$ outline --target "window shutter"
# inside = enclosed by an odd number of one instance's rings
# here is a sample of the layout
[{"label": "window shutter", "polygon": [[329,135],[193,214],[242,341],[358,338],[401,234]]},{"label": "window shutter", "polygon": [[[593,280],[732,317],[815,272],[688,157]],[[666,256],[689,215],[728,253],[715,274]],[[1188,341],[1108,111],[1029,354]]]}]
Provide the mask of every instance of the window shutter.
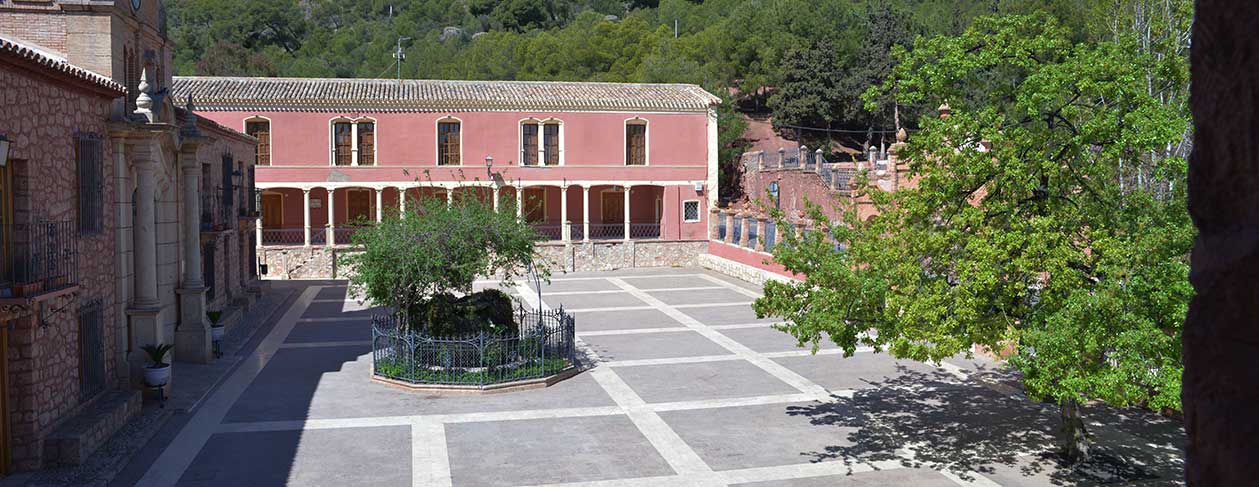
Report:
[{"label": "window shutter", "polygon": [[438,127],[439,165],[460,165],[460,124],[457,122],[440,122]]},{"label": "window shutter", "polygon": [[523,130],[522,165],[538,165],[538,124],[528,123],[523,125]]},{"label": "window shutter", "polygon": [[247,134],[255,137],[258,141],[256,149],[256,165],[263,166],[270,165],[271,154],[269,122],[261,121],[247,123]]},{"label": "window shutter", "polygon": [[334,124],[335,141],[334,153],[335,157],[335,165],[342,166],[347,166],[351,165],[352,157],[352,128],[350,123],[342,122],[338,122]]},{"label": "window shutter", "polygon": [[358,163],[360,166],[373,164],[375,156],[374,151],[374,123],[367,122],[359,124],[358,130],[359,140],[359,159]]},{"label": "window shutter", "polygon": [[546,124],[544,127],[544,142],[545,164],[550,165],[559,165],[559,124]]},{"label": "window shutter", "polygon": [[628,165],[645,165],[646,161],[646,149],[645,145],[646,125],[638,124],[628,124],[626,127],[626,133],[627,155],[626,160]]}]

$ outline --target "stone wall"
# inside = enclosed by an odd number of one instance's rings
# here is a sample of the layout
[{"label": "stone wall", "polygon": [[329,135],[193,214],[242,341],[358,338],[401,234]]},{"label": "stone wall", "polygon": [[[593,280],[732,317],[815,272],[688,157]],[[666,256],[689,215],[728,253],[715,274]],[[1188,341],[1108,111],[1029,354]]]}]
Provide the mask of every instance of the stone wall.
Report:
[{"label": "stone wall", "polygon": [[[13,449],[13,467],[19,470],[35,469],[41,464],[42,440],[50,431],[96,397],[84,397],[80,392],[80,359],[79,312],[82,305],[98,300],[102,301],[106,390],[115,385],[119,332],[115,315],[114,220],[111,213],[114,203],[113,157],[105,125],[112,100],[61,84],[57,79],[0,64],[0,85],[5,87],[0,98],[0,128],[12,142],[9,165],[12,177],[13,219],[18,223],[53,221],[77,222],[78,214],[77,134],[90,131],[103,137],[102,181],[103,231],[85,235],[76,233],[68,237],[77,239],[79,288],[75,296],[66,296],[24,306],[23,310],[7,313],[1,326],[9,326],[8,371],[9,422]],[[39,322],[40,308],[46,320]]]},{"label": "stone wall", "polygon": [[[626,242],[620,241],[592,243],[575,242],[569,245],[557,242],[540,243],[537,247],[538,258],[545,262],[556,272],[572,272],[606,270],[641,267],[698,266],[697,257],[705,252],[708,244],[707,240],[689,241],[659,241],[641,240]],[[354,247],[344,246],[331,247],[269,246],[260,248],[258,257],[268,265],[268,274],[261,277],[273,279],[313,279],[346,278],[347,269],[333,269],[341,256],[358,251]]]}]

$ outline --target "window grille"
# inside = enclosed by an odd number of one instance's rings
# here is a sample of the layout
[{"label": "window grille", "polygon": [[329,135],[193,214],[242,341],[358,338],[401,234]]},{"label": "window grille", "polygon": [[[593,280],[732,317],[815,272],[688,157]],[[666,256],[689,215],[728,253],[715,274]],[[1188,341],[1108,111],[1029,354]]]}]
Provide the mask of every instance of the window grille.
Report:
[{"label": "window grille", "polygon": [[103,170],[104,148],[102,139],[99,135],[91,133],[78,134],[77,147],[78,201],[78,221],[80,234],[96,234],[103,231],[104,213]]},{"label": "window grille", "polygon": [[686,222],[696,222],[700,220],[700,208],[699,201],[685,201],[683,204],[683,220]]},{"label": "window grille", "polygon": [[82,399],[90,398],[105,388],[107,381],[105,362],[105,351],[103,307],[100,300],[92,300],[80,308],[78,319],[79,323],[80,389]]}]

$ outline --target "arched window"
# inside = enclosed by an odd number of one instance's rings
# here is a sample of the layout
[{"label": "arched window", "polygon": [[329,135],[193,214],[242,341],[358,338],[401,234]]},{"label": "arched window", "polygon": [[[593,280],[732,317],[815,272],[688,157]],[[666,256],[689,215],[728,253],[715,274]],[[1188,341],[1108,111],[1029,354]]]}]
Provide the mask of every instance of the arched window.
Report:
[{"label": "arched window", "polygon": [[521,166],[538,165],[555,166],[563,164],[563,154],[562,121],[555,119],[540,120],[533,118],[521,120],[520,138]]},{"label": "arched window", "polygon": [[625,121],[625,165],[648,165],[648,125],[646,120],[637,117]]},{"label": "arched window", "polygon": [[256,116],[250,118],[245,121],[245,130],[247,134],[254,137],[258,140],[255,153],[255,165],[260,166],[269,166],[271,163],[271,133],[270,120],[260,116]]},{"label": "arched window", "polygon": [[331,120],[331,160],[333,166],[370,166],[376,164],[376,124],[374,119],[367,117],[351,118],[339,117]]},{"label": "arched window", "polygon": [[461,165],[461,149],[462,145],[461,132],[461,121],[453,117],[446,117],[437,121],[437,165]]}]

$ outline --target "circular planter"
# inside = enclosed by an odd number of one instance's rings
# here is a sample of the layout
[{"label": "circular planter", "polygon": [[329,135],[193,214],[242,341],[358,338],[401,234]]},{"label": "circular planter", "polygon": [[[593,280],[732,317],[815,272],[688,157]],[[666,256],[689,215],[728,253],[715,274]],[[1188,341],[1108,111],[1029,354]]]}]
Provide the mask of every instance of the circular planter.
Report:
[{"label": "circular planter", "polygon": [[170,364],[162,364],[158,366],[149,366],[144,368],[144,379],[146,384],[151,387],[160,387],[166,385],[169,381],[171,370]]}]

